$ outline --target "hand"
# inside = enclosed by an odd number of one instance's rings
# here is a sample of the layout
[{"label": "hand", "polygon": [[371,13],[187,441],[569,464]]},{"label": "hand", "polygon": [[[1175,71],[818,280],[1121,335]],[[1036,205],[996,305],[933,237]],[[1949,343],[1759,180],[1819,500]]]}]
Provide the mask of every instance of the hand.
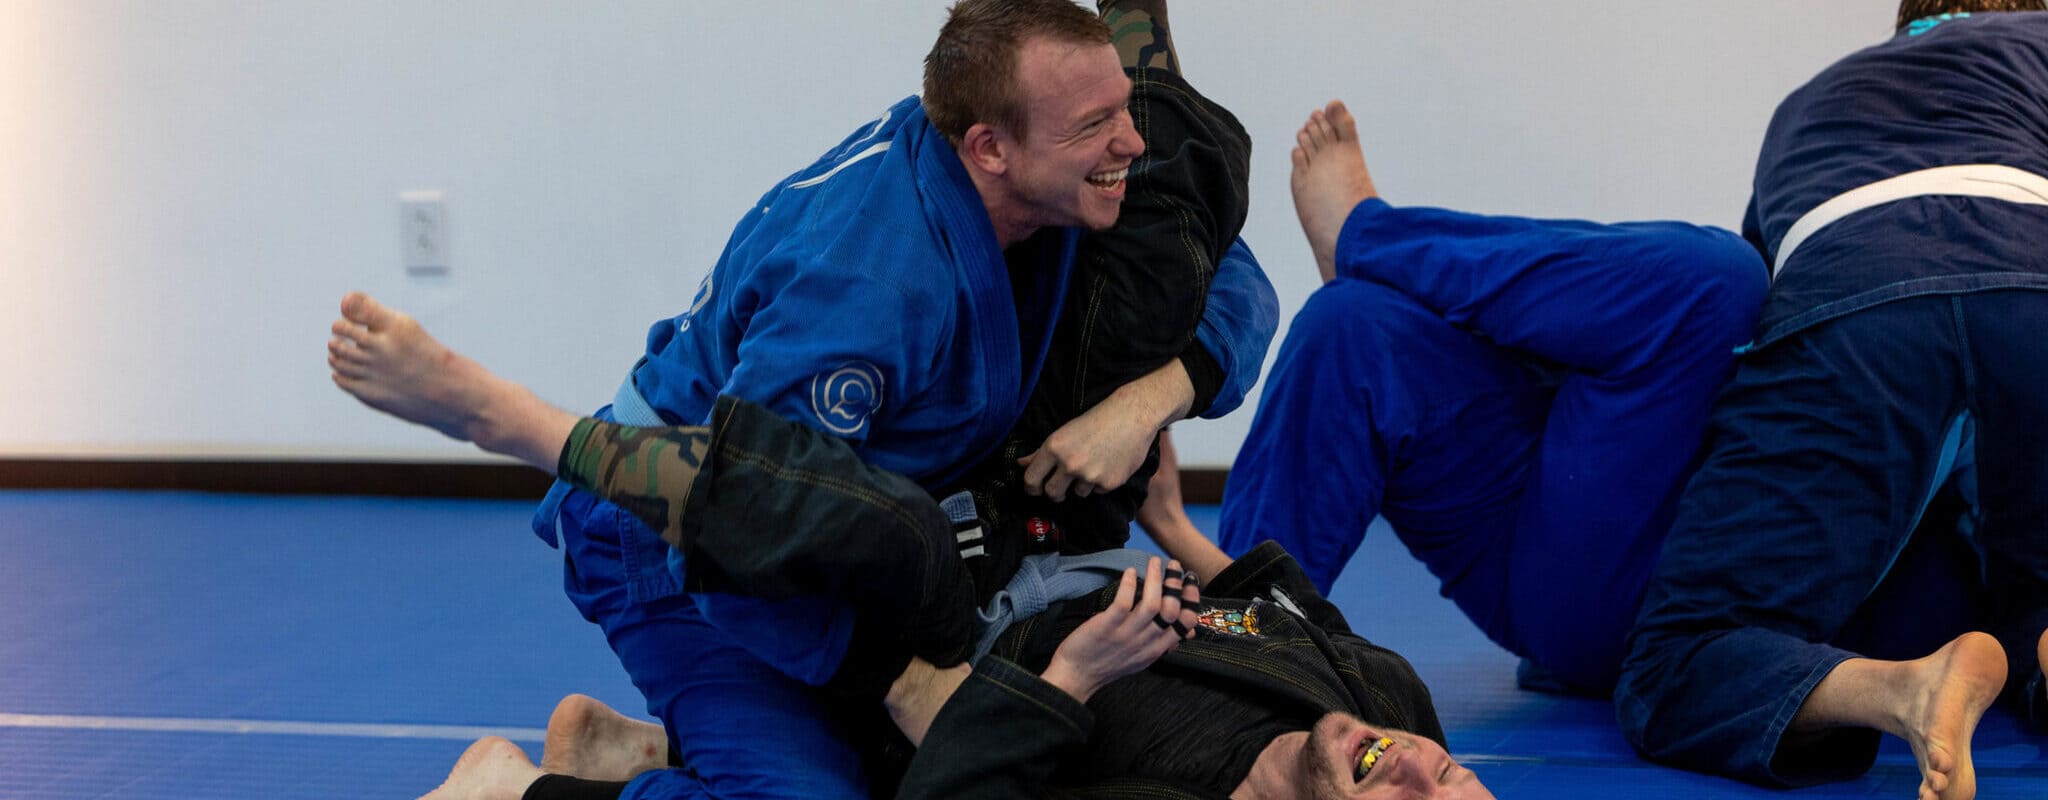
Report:
[{"label": "hand", "polygon": [[1096,690],[1119,678],[1141,671],[1176,646],[1183,639],[1194,635],[1200,598],[1198,585],[1182,579],[1178,562],[1167,562],[1167,574],[1162,577],[1161,560],[1156,557],[1149,559],[1141,589],[1136,571],[1126,569],[1111,605],[1085,622],[1061,643],[1042,677],[1085,703]]},{"label": "hand", "polygon": [[1069,493],[1082,497],[1123,486],[1143,462],[1157,432],[1186,414],[1193,399],[1193,387],[1183,364],[1177,359],[1123,386],[1095,406],[1054,432],[1038,450],[1018,460],[1025,467],[1024,486],[1027,493],[1063,501]]},{"label": "hand", "polygon": [[1142,464],[1156,431],[1123,418],[1105,402],[1058,429],[1036,451],[1018,460],[1025,467],[1024,488],[1028,494],[1046,496],[1056,501],[1064,501],[1069,493],[1078,498],[1121,487]]}]

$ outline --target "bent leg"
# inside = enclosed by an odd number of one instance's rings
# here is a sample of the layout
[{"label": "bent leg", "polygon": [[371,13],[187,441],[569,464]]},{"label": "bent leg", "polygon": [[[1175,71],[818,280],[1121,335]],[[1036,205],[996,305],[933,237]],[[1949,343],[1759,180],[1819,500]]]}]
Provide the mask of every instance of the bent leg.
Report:
[{"label": "bent leg", "polygon": [[[1731,232],[1672,222],[1602,223],[1480,215],[1423,207],[1396,207],[1368,199],[1349,211],[1336,244],[1336,273],[1383,283],[1402,291],[1453,324],[1582,374],[1619,375],[1648,368],[1674,345],[1668,340],[1683,331],[1649,323],[1695,315],[1717,317],[1737,310],[1754,316],[1766,291],[1766,270],[1754,250]],[[1749,339],[1746,329],[1728,345],[1729,349]]]},{"label": "bent leg", "polygon": [[[1508,587],[1511,647],[1566,687],[1605,693],[1612,687],[1624,653],[1624,643],[1685,482],[1700,462],[1712,400],[1734,371],[1735,347],[1750,337],[1764,292],[1752,257],[1727,258],[1708,230],[1686,226],[1616,228],[1599,236],[1603,247],[1570,265],[1532,272],[1525,288],[1550,299],[1517,315],[1558,340],[1606,339],[1609,325],[1629,330],[1616,353],[1577,352],[1582,359],[1603,365],[1599,371],[1566,371],[1544,426],[1539,453],[1516,519]],[[1611,295],[1632,298],[1627,308],[1588,315]],[[1597,256],[1624,253],[1628,261],[1602,262]],[[1597,298],[1575,294],[1589,286],[1601,287]]]},{"label": "bent leg", "polygon": [[1845,727],[1788,738],[1788,725],[1815,687],[1853,654],[1829,644],[1890,571],[1933,492],[1946,475],[1936,473],[1945,436],[1960,410],[1962,381],[1955,349],[1953,317],[1940,297],[1896,302],[1818,326],[1752,354],[1714,408],[1714,442],[1706,463],[1688,486],[1644,600],[1615,695],[1618,716],[1631,743],[1649,758],[1761,782],[1797,785],[1849,778],[1867,769],[1875,755],[1876,732]]},{"label": "bent leg", "polygon": [[[647,712],[661,722],[684,765],[718,796],[776,798],[865,797],[867,782],[857,754],[839,735],[814,691],[765,663],[706,618],[693,599],[681,593],[647,592],[653,596],[629,597],[626,558],[652,562],[641,566],[661,572],[660,554],[667,547],[642,527],[637,531],[645,543],[620,530],[641,524],[624,510],[577,491],[563,503],[559,518],[565,554],[565,590],[584,616],[599,625],[623,667],[647,701]],[[732,725],[734,719],[748,719],[747,725]]]},{"label": "bent leg", "polygon": [[2009,656],[2010,698],[2039,730],[2048,730],[2048,700],[2040,660],[2048,642],[2048,532],[2048,425],[2048,388],[2041,380],[2048,372],[2048,346],[2042,342],[2041,331],[2048,330],[2048,292],[2004,291],[1965,296],[1954,301],[1964,319],[1971,366],[1973,409],[1977,423],[1974,470],[1967,474],[1979,511],[1974,537],[1983,554],[1987,595],[1997,599],[1990,625]]},{"label": "bent leg", "polygon": [[1498,588],[1488,598],[1464,590],[1504,584],[1505,555],[1496,545],[1512,524],[1511,516],[1548,402],[1548,392],[1525,366],[1465,332],[1456,330],[1403,295],[1374,283],[1340,279],[1315,292],[1292,323],[1225,491],[1219,539],[1225,551],[1238,556],[1265,539],[1275,539],[1297,557],[1312,580],[1325,591],[1357,548],[1373,518],[1384,511],[1405,543],[1444,583],[1449,594],[1485,629],[1498,615]]}]

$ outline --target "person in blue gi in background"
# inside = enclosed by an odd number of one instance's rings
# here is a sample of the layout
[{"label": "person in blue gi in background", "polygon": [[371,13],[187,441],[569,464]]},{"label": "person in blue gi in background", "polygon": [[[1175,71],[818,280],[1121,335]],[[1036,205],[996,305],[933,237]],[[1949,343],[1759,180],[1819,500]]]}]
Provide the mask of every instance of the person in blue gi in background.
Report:
[{"label": "person in blue gi in background", "polygon": [[[1442,591],[1495,642],[1523,658],[1524,687],[1605,693],[1614,683],[1627,633],[1684,480],[1698,463],[1711,399],[1733,370],[1734,349],[1748,339],[1766,287],[1766,268],[1740,237],[1728,231],[1675,222],[1605,223],[1479,215],[1435,208],[1394,206],[1379,198],[1363,159],[1354,119],[1341,102],[1313,114],[1298,140],[1292,180],[1296,206],[1325,282],[1294,318],[1224,492],[1218,540],[1226,552],[1240,555],[1267,538],[1280,542],[1326,593],[1378,514],[1441,582]],[[1196,535],[1181,508],[1164,508],[1139,520],[1156,539]]]},{"label": "person in blue gi in background", "polygon": [[[1192,413],[1220,415],[1238,404],[1255,378],[1276,319],[1271,289],[1236,233],[1243,220],[1248,139],[1233,120],[1167,73],[1127,77],[1106,26],[1066,0],[967,0],[956,6],[927,63],[927,87],[773,190],[746,215],[688,313],[653,326],[647,353],[601,418],[653,426],[704,422],[715,397],[729,393],[857,445],[863,458],[935,489],[999,477],[1050,497],[1098,495],[1102,507],[1143,463],[1162,425]],[[817,687],[828,682],[854,696],[897,675],[908,652],[849,652],[854,611],[824,595],[761,599],[690,589],[681,554],[626,510],[559,483],[535,518],[536,531],[566,550],[565,584],[580,610],[600,626],[666,731],[678,768],[635,778],[626,797],[865,797],[867,786],[857,759],[823,711]],[[482,414],[458,420],[418,413],[423,374],[378,386],[347,361],[398,320],[368,298],[350,297],[330,349],[338,383],[374,407],[550,468],[561,440],[501,445]],[[1058,385],[1074,395],[1058,414],[1020,417],[1040,367],[1088,376]],[[761,540],[828,529],[833,521],[798,510],[755,518]],[[1127,184],[1143,210],[1176,196],[1198,201],[1084,238],[1074,227],[1105,228],[1117,220]],[[1114,285],[1124,268],[1149,257],[1171,293]],[[1068,295],[1117,312],[1070,326],[1058,313]],[[1045,446],[1022,458],[995,448],[1013,425]],[[1102,342],[1140,323],[1159,339],[1119,350]],[[1148,114],[1148,135],[1169,146],[1147,155],[1131,124],[1137,113]],[[1174,137],[1203,141],[1209,148],[1191,157]],[[964,653],[922,653],[942,666]],[[1069,272],[1092,279],[1069,287]],[[934,624],[965,624],[971,614]]]},{"label": "person in blue gi in background", "polygon": [[2037,724],[2045,721],[2040,664],[2048,639],[2048,227],[2048,16],[2039,0],[1906,0],[1893,38],[1840,60],[1786,98],[1772,119],[1762,145],[1744,232],[1777,273],[1754,341],[1714,411],[1711,453],[1685,494],[1637,622],[1615,701],[1626,736],[1648,758],[1764,783],[1801,785],[1855,777],[1873,764],[1881,731],[1905,738],[1919,763],[1921,797],[1955,800],[1976,794],[1969,742],[1981,715],[2002,692]]}]

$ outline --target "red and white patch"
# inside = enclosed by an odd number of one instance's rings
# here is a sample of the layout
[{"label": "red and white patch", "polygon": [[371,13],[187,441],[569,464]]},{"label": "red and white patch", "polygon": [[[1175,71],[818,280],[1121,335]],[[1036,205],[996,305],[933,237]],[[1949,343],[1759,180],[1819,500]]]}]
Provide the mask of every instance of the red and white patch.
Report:
[{"label": "red and white patch", "polygon": [[1062,535],[1058,526],[1051,521],[1035,517],[1028,520],[1025,524],[1025,530],[1035,543],[1056,545],[1060,543]]}]

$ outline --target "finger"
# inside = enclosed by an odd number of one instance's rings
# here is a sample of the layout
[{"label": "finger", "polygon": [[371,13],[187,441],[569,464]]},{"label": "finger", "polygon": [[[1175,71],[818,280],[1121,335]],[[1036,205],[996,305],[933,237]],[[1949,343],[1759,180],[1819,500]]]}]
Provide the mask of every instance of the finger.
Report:
[{"label": "finger", "polygon": [[1164,563],[1162,571],[1160,608],[1159,612],[1162,617],[1170,620],[1178,618],[1181,605],[1179,595],[1183,588],[1183,573],[1177,560],[1169,559]]},{"label": "finger", "polygon": [[1045,482],[1043,495],[1057,502],[1066,500],[1067,489],[1074,479],[1072,474],[1062,469],[1055,469]]},{"label": "finger", "polygon": [[1094,492],[1096,488],[1094,484],[1086,481],[1077,481],[1073,483],[1071,490],[1075,497],[1088,497]]},{"label": "finger", "polygon": [[1160,606],[1160,601],[1162,593],[1162,560],[1155,556],[1148,559],[1139,610],[1157,613]]},{"label": "finger", "polygon": [[1137,574],[1135,569],[1127,567],[1121,578],[1118,589],[1110,608],[1129,608],[1134,605],[1137,592],[1136,587]]},{"label": "finger", "polygon": [[1040,458],[1042,451],[1035,451],[1019,460],[1026,467],[1023,478],[1025,492],[1033,496],[1043,495],[1042,485],[1055,466],[1055,460],[1049,457]]}]

